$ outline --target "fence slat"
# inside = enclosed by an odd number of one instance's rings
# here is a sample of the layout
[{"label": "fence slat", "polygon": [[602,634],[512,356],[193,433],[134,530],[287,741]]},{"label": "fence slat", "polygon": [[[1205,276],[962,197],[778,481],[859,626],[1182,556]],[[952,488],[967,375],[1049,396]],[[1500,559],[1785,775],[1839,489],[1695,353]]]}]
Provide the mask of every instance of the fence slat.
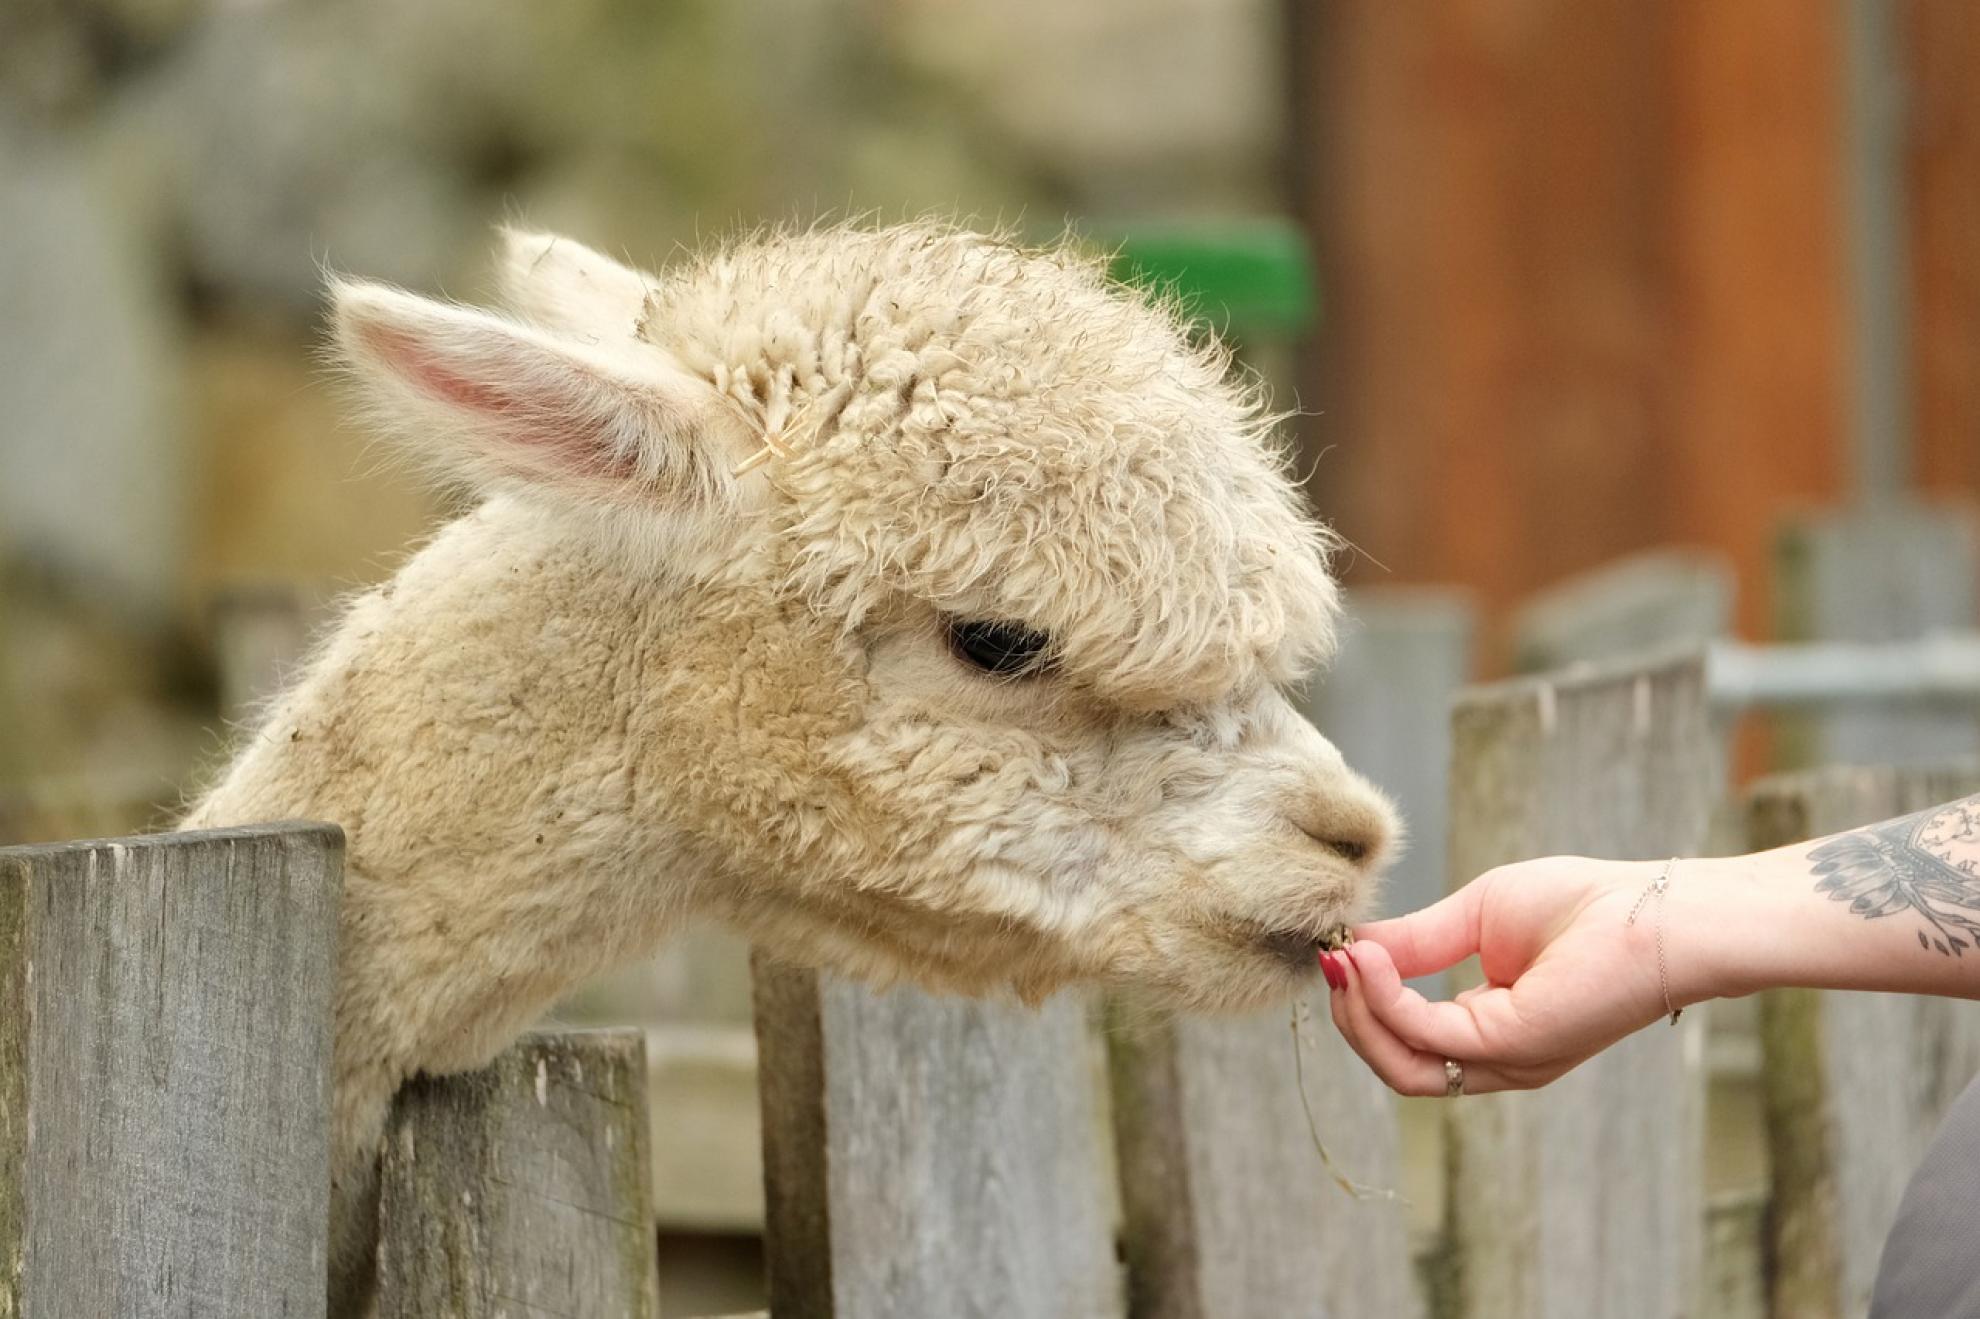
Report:
[{"label": "fence slat", "polygon": [[904,989],[879,995],[835,977],[778,965],[758,954],[754,959],[766,1168],[766,1251],[772,1310],[777,1315],[879,1319],[933,1315],[1068,1319],[1119,1315],[1121,1304],[1102,1062],[1084,999],[1061,994],[1039,1010],[930,996]]},{"label": "fence slat", "polygon": [[330,1018],[343,845],[340,831],[329,825],[299,824],[0,850],[0,1315],[30,1319],[75,1315],[322,1315],[325,1309]]},{"label": "fence slat", "polygon": [[[1945,1109],[1980,1067],[1980,1018],[1971,1004],[1923,996],[1825,993],[1796,989],[1762,994],[1760,1009],[1773,1210],[1768,1223],[1772,1314],[1783,1317],[1860,1316],[1866,1312],[1880,1254],[1907,1182]],[[1747,793],[1746,814],[1750,847],[1772,848],[1894,817],[1980,791],[1980,765],[1960,768],[1831,768],[1762,781]]]},{"label": "fence slat", "polygon": [[1722,555],[1697,549],[1667,549],[1634,554],[1575,576],[1535,595],[1510,621],[1516,665],[1524,671],[1549,671],[1584,662],[1612,661],[1659,646],[1702,643],[1727,635],[1731,630],[1736,589],[1734,568]]},{"label": "fence slat", "polygon": [[[1780,543],[1780,634],[1781,640],[1890,642],[1915,639],[1939,631],[1969,629],[1976,623],[1976,581],[1980,572],[1980,528],[1968,507],[1893,506],[1808,519],[1786,530]],[[1792,764],[1935,764],[1980,751],[1980,719],[1949,717],[1944,709],[1842,709],[1805,721]]]},{"label": "fence slat", "polygon": [[643,1036],[636,1029],[531,1034],[478,1072],[411,1082],[396,1100],[381,1162],[379,1319],[406,1319],[443,1314],[463,1319],[542,1313],[577,1319],[651,1318],[658,1314],[657,1253],[652,1217]]},{"label": "fence slat", "polygon": [[[1319,1316],[1377,1314],[1402,1319],[1423,1313],[1410,1256],[1405,1204],[1393,1199],[1356,1200],[1334,1183],[1313,1144],[1297,1083],[1289,1011],[1279,1008],[1236,1019],[1180,1019],[1154,1027],[1124,1012],[1110,1031],[1116,1133],[1122,1177],[1131,1312],[1142,1319],[1216,1319],[1234,1315]],[[1309,998],[1299,1035],[1314,1126],[1343,1173],[1374,1188],[1397,1189],[1400,1175],[1395,1097],[1349,1051],[1332,1025],[1322,989]]]},{"label": "fence slat", "polygon": [[[1678,1027],[1642,1031],[1541,1091],[1461,1099],[1449,1108],[1451,1182],[1447,1204],[1453,1312],[1471,1319],[1672,1319],[1690,1313],[1702,1288],[1702,1014],[1693,1012]],[[1695,852],[1704,844],[1722,776],[1721,757],[1708,722],[1702,659],[1690,658],[1638,668],[1591,669],[1475,690],[1460,698],[1454,720],[1452,859],[1454,884],[1504,862],[1556,852],[1639,859]]]}]

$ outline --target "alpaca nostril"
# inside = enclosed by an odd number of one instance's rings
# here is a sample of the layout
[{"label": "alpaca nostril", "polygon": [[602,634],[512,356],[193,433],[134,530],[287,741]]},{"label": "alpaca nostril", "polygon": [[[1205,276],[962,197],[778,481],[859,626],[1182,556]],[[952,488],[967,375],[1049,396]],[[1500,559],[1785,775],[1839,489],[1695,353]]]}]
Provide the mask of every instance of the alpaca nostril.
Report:
[{"label": "alpaca nostril", "polygon": [[1396,814],[1379,792],[1350,774],[1345,779],[1326,782],[1285,804],[1285,819],[1313,841],[1359,872],[1371,872],[1386,860],[1400,830]]},{"label": "alpaca nostril", "polygon": [[1361,866],[1367,862],[1378,846],[1378,840],[1358,830],[1343,829],[1339,822],[1329,822],[1325,827],[1302,823],[1298,826],[1307,836],[1351,865]]},{"label": "alpaca nostril", "polygon": [[1349,862],[1358,864],[1365,860],[1370,850],[1367,844],[1356,840],[1337,839],[1321,839],[1322,844]]}]

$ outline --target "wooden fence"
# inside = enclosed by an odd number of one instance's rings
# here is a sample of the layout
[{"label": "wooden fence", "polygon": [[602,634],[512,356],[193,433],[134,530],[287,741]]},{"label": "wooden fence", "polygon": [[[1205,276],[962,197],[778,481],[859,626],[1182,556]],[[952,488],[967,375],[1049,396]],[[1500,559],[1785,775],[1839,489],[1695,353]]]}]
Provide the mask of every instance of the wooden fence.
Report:
[{"label": "wooden fence", "polygon": [[[1980,1025],[1951,1003],[1779,994],[1764,1011],[1764,1097],[1774,1141],[1761,1247],[1726,1237],[1703,1190],[1707,1009],[1629,1040],[1541,1093],[1399,1103],[1341,1046],[1319,997],[1243,1020],[1161,1019],[1125,1001],[1066,994],[1039,1011],[865,988],[759,960],[754,967],[771,1313],[780,1316],[1347,1316],[1515,1317],[1860,1314],[1876,1247],[1931,1122],[1980,1061]],[[322,1314],[328,1019],[341,842],[327,825],[286,826],[0,851],[0,1317]],[[417,1082],[400,1097],[383,1153],[381,1315],[658,1314],[645,1065],[637,1032],[529,1036],[480,1073]],[[1760,846],[1855,823],[1980,785],[1980,772],[1834,770],[1765,784],[1729,803],[1697,656],[1580,667],[1464,693],[1452,724],[1450,874],[1461,880],[1494,863],[1553,850],[1648,858],[1719,845]],[[1313,1145],[1316,1132],[1345,1173],[1380,1188],[1405,1187],[1401,1131],[1426,1111],[1446,1128],[1440,1172],[1407,1190],[1440,1206],[1434,1235],[1412,1235],[1410,1205],[1341,1191]]]}]

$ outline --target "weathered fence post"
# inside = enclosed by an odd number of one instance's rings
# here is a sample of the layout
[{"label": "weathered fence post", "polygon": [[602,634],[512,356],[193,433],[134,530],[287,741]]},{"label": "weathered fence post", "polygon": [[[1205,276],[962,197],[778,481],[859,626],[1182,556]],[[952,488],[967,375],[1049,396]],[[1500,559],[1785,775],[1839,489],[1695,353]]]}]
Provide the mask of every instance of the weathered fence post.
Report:
[{"label": "weathered fence post", "polygon": [[906,988],[879,995],[837,977],[780,966],[759,953],[753,958],[765,1148],[767,1265],[773,1314],[800,1319],[917,1319],[930,1315],[1068,1319],[1118,1315],[1121,1309],[1102,1062],[1084,998],[1062,994],[1035,1011],[1008,1005],[932,997]]},{"label": "weathered fence post", "polygon": [[1357,1199],[1336,1183],[1314,1144],[1315,1130],[1343,1174],[1377,1191],[1400,1186],[1396,1099],[1348,1049],[1334,1028],[1321,989],[1300,1001],[1305,1100],[1294,1063],[1290,1010],[1280,1007],[1242,1018],[1185,1018],[1154,1025],[1125,1014],[1110,1032],[1116,1133],[1123,1190],[1130,1312],[1142,1319],[1219,1319],[1226,1315],[1409,1317],[1423,1312],[1409,1251],[1407,1205],[1391,1195]]},{"label": "weathered fence post", "polygon": [[[1766,1225],[1771,1312],[1775,1319],[1841,1319],[1865,1314],[1884,1240],[1896,1215],[1902,1192],[1945,1108],[1980,1067],[1980,1012],[1970,1003],[1928,997],[1787,990],[1760,995],[1764,1096],[1771,1161],[1771,1206]],[[1980,766],[1957,769],[1835,767],[1763,781],[1746,794],[1747,841],[1755,850],[1776,847],[1890,818],[1980,791]]]},{"label": "weathered fence post", "polygon": [[[1448,1312],[1469,1319],[1674,1319],[1692,1313],[1701,1287],[1702,1014],[1690,1013],[1680,1026],[1645,1029],[1541,1091],[1458,1099],[1449,1105]],[[1709,725],[1702,659],[1696,657],[1638,667],[1593,668],[1473,690],[1460,699],[1455,713],[1451,860],[1454,885],[1503,862],[1560,852],[1640,860],[1698,851],[1704,843],[1722,779],[1721,756]]]},{"label": "weathered fence post", "polygon": [[[1895,504],[1885,507],[1805,519],[1786,530],[1780,544],[1778,631],[1782,640],[1890,642],[1916,639],[1941,631],[1973,628],[1976,620],[1976,576],[1980,574],[1980,529],[1969,507]],[[1859,708],[1842,708],[1798,722],[1802,744],[1789,756],[1789,764],[1933,764],[1980,752],[1980,712],[1970,707],[1950,718],[1947,709]]]},{"label": "weathered fence post", "polygon": [[[1150,1020],[1130,1007],[1116,1013],[1108,1034],[1131,1312],[1146,1319],[1212,1319],[1227,1315],[1421,1314],[1410,1256],[1405,1206],[1392,1198],[1355,1199],[1335,1183],[1313,1142],[1304,1105],[1310,1101],[1315,1128],[1344,1173],[1373,1188],[1395,1189],[1401,1177],[1396,1100],[1344,1045],[1331,1024],[1323,990],[1300,1002],[1305,1099],[1300,1092],[1289,1006],[1237,1018]],[[1449,701],[1467,678],[1473,618],[1467,601],[1446,591],[1397,590],[1353,593],[1343,652],[1309,697],[1307,713],[1354,766],[1396,797],[1412,827],[1413,843],[1386,891],[1385,906],[1400,912],[1423,904],[1442,886]]]},{"label": "weathered fence post", "polygon": [[531,1034],[479,1072],[413,1081],[397,1099],[381,1162],[378,1319],[423,1319],[427,1316],[488,1319],[507,1314],[555,1314],[575,1319],[653,1319],[658,1314],[657,1255],[652,1215],[643,1037],[637,1029]]},{"label": "weathered fence post", "polygon": [[10,1319],[64,1319],[68,1316],[323,1315],[325,1305],[330,1018],[342,853],[341,832],[329,825],[299,824],[0,850],[0,1315]]}]

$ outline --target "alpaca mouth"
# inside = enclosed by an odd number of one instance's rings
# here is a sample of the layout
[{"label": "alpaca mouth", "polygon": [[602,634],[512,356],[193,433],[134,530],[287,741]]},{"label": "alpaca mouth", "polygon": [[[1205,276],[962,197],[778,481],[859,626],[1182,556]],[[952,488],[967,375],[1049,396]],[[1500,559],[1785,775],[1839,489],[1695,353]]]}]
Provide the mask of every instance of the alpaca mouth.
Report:
[{"label": "alpaca mouth", "polygon": [[1324,946],[1322,937],[1309,930],[1288,930],[1265,930],[1254,935],[1252,941],[1254,946],[1298,973],[1309,974],[1317,971],[1319,954]]}]

